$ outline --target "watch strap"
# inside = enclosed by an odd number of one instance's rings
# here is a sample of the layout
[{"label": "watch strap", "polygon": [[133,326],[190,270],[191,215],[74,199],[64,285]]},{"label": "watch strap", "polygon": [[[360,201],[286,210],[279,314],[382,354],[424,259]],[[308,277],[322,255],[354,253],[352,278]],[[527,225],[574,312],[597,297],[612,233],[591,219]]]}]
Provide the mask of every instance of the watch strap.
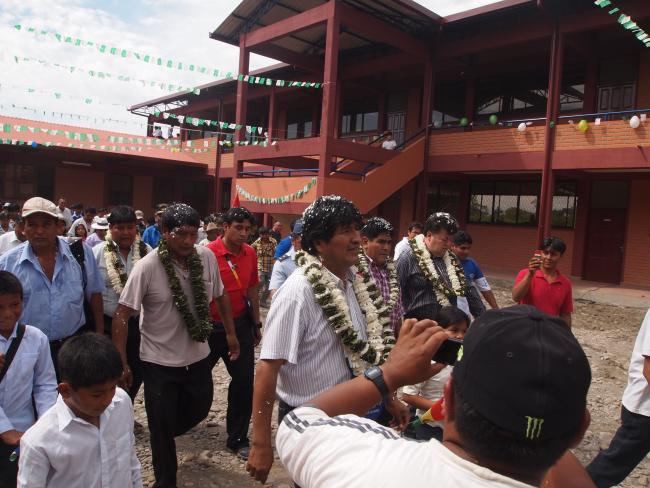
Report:
[{"label": "watch strap", "polygon": [[374,366],[364,371],[364,376],[371,381],[377,388],[380,392],[382,398],[389,396],[390,392],[388,387],[385,381],[384,382],[383,371],[378,366]]}]

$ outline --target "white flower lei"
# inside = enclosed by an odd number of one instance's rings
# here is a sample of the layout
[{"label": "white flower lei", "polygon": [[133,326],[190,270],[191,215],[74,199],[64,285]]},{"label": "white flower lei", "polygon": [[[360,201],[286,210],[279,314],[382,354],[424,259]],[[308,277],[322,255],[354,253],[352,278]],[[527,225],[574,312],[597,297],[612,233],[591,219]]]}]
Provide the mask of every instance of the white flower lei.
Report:
[{"label": "white flower lei", "polygon": [[[125,285],[128,278],[126,271],[119,254],[119,248],[112,239],[110,231],[107,231],[105,238],[106,244],[104,250],[104,257],[107,271],[107,275],[113,289],[117,295],[120,295]],[[133,267],[140,259],[140,235],[136,234],[135,240],[131,247],[133,256],[132,261]]]},{"label": "white flower lei", "polygon": [[370,271],[370,265],[367,257],[363,251],[360,251],[357,267],[362,278],[368,289],[371,293],[376,291],[379,297],[386,306],[386,307],[391,314],[397,303],[399,296],[399,287],[397,273],[394,263],[390,258],[386,261],[386,266],[388,274],[389,288],[389,296],[388,303],[384,300],[372,274]]},{"label": "white flower lei", "polygon": [[424,235],[421,234],[408,241],[413,253],[417,260],[420,269],[425,277],[433,286],[436,299],[441,306],[450,305],[449,297],[454,296],[461,297],[465,296],[466,282],[464,273],[455,254],[447,251],[443,258],[448,276],[451,283],[451,289],[447,284],[444,279],[440,277],[431,257],[431,255],[424,242]]},{"label": "white flower lei", "polygon": [[395,342],[390,320],[390,313],[383,302],[380,294],[378,299],[368,290],[368,286],[360,276],[356,276],[353,285],[353,289],[358,302],[366,318],[367,341],[360,339],[353,325],[348,306],[343,293],[330,273],[323,272],[323,266],[320,260],[304,251],[299,251],[296,255],[296,261],[311,285],[316,300],[323,310],[326,319],[342,342],[346,356],[355,375],[360,376],[369,365],[379,365],[384,363]]}]

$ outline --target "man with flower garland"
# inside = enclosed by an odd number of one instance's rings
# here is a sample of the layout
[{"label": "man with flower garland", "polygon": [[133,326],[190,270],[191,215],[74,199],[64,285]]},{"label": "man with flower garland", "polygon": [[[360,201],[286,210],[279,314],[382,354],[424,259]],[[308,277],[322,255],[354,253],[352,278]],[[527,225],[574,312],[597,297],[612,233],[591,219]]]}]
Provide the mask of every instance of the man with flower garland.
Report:
[{"label": "man with flower garland", "polygon": [[[365,370],[384,361],[395,341],[391,325],[390,314],[379,294],[369,289],[367,285],[356,273],[355,265],[358,259],[361,243],[360,228],[362,221],[361,214],[353,203],[339,196],[330,195],[317,198],[304,212],[302,232],[302,251],[296,255],[298,266],[275,295],[266,321],[262,349],[256,373],[253,406],[253,424],[252,447],[246,469],[257,480],[265,482],[273,461],[271,438],[271,418],[276,395],[279,400],[278,421],[295,408],[324,391],[357,375],[363,375]],[[409,421],[408,410],[393,396],[386,399],[386,407],[403,429]]]},{"label": "man with flower garland", "polygon": [[408,241],[409,247],[400,256],[396,263],[406,318],[434,319],[441,307],[447,305],[453,305],[470,315],[468,303],[465,295],[466,281],[463,269],[457,257],[449,250],[451,238],[458,230],[458,224],[455,218],[447,213],[439,212],[431,215],[424,224],[423,233]]},{"label": "man with flower garland", "polygon": [[[94,247],[93,252],[101,275],[105,284],[105,289],[103,293],[104,315],[104,332],[111,338],[113,316],[118,305],[119,299],[129,276],[135,265],[153,249],[142,241],[137,231],[137,216],[133,209],[127,206],[116,206],[108,217],[108,232],[104,241]],[[133,316],[128,319],[126,348],[127,362],[131,369],[132,375],[132,382],[127,392],[133,402],[142,383],[142,369],[139,355],[140,341],[139,317]]]},{"label": "man with flower garland", "polygon": [[122,292],[112,323],[112,338],[120,353],[124,370],[121,385],[128,387],[133,380],[126,350],[128,323],[130,317],[140,312],[141,343],[140,348],[146,407],[156,488],[176,487],[177,460],[174,437],[184,434],[206,417],[212,404],[213,394],[212,370],[209,357],[210,350],[207,340],[213,328],[209,306],[213,299],[224,320],[231,360],[239,356],[239,345],[234,330],[228,298],[225,294],[214,254],[205,247],[195,245],[201,220],[197,211],[185,204],[176,204],[166,208],[161,217],[162,237],[155,251],[145,256],[131,272]]},{"label": "man with flower garland", "polygon": [[398,333],[403,321],[403,307],[396,268],[390,257],[391,248],[394,234],[394,228],[391,223],[380,217],[369,218],[361,231],[362,241],[362,251],[359,255],[359,261],[357,267],[360,275],[368,284],[372,284],[380,291],[383,300],[390,313],[391,325],[394,332]]}]

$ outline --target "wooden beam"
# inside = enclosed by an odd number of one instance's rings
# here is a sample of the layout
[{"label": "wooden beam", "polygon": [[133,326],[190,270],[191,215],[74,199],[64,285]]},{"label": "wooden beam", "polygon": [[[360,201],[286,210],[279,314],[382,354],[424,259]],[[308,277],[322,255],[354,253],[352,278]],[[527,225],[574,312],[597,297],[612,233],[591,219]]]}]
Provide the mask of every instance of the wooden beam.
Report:
[{"label": "wooden beam", "polygon": [[410,56],[405,56],[403,52],[366,61],[348,63],[340,67],[340,80],[346,80],[353,79],[372,74],[377,73],[385,72],[389,70],[393,70],[412,65],[420,64],[419,60]]},{"label": "wooden beam", "polygon": [[294,33],[299,32],[320,24],[325,23],[330,15],[334,2],[329,2],[287,18],[273,24],[253,30],[247,34],[245,46],[252,47],[278,39]]},{"label": "wooden beam", "polygon": [[340,13],[341,23],[354,31],[370,39],[393,46],[413,57],[421,61],[425,60],[426,56],[427,45],[420,41],[382,21],[345,4],[341,3],[336,6]]},{"label": "wooden beam", "polygon": [[316,56],[303,54],[278,46],[270,44],[265,44],[263,45],[258,45],[250,49],[251,52],[277,60],[288,64],[306,69],[320,75],[323,69],[323,63],[322,58]]}]

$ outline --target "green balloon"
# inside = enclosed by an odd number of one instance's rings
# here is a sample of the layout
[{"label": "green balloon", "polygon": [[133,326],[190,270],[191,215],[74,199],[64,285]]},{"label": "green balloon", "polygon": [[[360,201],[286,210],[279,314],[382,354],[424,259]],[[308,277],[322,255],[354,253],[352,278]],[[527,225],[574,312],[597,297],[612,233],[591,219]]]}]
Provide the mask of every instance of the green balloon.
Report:
[{"label": "green balloon", "polygon": [[498,119],[497,115],[493,114],[489,116],[489,121],[491,125],[496,125],[498,121]]},{"label": "green balloon", "polygon": [[554,121],[550,121],[549,126],[551,127],[549,128],[554,128],[556,124],[555,123]]},{"label": "green balloon", "polygon": [[461,127],[465,127],[468,126],[469,122],[468,118],[466,117],[462,117],[460,121],[460,125]]},{"label": "green balloon", "polygon": [[581,132],[585,133],[588,131],[589,127],[588,121],[584,119],[582,119],[578,124],[578,128]]}]

